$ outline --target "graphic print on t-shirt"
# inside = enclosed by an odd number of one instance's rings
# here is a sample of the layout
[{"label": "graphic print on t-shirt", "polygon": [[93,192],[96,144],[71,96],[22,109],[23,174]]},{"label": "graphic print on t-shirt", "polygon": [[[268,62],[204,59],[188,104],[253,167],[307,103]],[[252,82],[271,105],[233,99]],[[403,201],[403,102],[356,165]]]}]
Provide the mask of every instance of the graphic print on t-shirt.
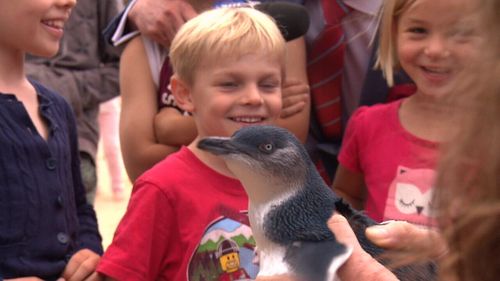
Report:
[{"label": "graphic print on t-shirt", "polygon": [[191,259],[188,268],[188,281],[199,281],[216,280],[221,281],[252,280],[256,278],[259,268],[255,261],[255,243],[249,223],[247,214],[238,212],[227,212],[226,214],[215,221],[207,227],[202,237],[200,242]]},{"label": "graphic print on t-shirt", "polygon": [[384,213],[384,220],[404,220],[414,224],[430,226],[436,225],[432,207],[433,186],[435,177],[435,171],[431,169],[412,169],[399,166],[395,177],[390,186]]}]

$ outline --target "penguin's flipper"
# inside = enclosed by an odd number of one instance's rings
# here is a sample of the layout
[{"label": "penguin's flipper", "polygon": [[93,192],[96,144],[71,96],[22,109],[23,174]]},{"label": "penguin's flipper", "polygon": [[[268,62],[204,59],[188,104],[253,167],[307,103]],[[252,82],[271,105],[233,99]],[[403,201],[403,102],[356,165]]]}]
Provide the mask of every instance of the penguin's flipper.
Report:
[{"label": "penguin's flipper", "polygon": [[334,240],[328,240],[330,241],[312,242],[304,241],[292,243],[286,250],[285,259],[299,279],[302,281],[333,281],[336,275],[338,269],[350,256],[352,252],[352,249]]}]

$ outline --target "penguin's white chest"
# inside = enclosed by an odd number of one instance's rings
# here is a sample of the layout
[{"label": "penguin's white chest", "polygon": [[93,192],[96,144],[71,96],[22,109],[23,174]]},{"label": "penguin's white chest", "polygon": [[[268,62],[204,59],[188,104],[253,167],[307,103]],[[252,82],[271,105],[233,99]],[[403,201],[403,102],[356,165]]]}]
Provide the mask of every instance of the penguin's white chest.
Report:
[{"label": "penguin's white chest", "polygon": [[285,252],[285,248],[276,244],[271,246],[264,249],[257,248],[259,256],[260,268],[258,276],[269,276],[286,274],[291,272],[290,268],[284,261]]},{"label": "penguin's white chest", "polygon": [[291,272],[291,269],[284,259],[286,251],[286,248],[268,239],[264,232],[263,225],[264,219],[269,211],[270,207],[269,205],[254,206],[250,205],[249,210],[249,218],[254,238],[256,242],[259,260],[259,266],[260,268],[258,276],[269,276],[285,274]]}]

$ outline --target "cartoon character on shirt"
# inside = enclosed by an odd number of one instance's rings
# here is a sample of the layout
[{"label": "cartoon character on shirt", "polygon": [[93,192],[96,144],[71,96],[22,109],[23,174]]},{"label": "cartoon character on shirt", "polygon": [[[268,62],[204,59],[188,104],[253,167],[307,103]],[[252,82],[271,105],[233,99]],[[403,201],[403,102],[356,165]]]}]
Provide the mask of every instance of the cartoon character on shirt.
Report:
[{"label": "cartoon character on shirt", "polygon": [[188,281],[200,281],[213,280],[222,281],[251,280],[255,279],[259,270],[259,266],[254,261],[255,257],[256,245],[250,226],[247,214],[246,212],[230,211],[225,211],[220,217],[208,225],[202,236],[199,244],[192,256],[188,268]]},{"label": "cartoon character on shirt", "polygon": [[395,177],[390,186],[384,213],[384,220],[404,220],[414,224],[429,226],[435,226],[436,223],[432,208],[433,186],[435,178],[435,171],[431,169],[412,169],[399,166]]},{"label": "cartoon character on shirt", "polygon": [[223,272],[219,276],[219,281],[224,281],[245,280],[250,278],[244,268],[240,268],[239,246],[234,241],[226,239],[220,242],[217,249],[216,256],[219,260],[220,265]]}]

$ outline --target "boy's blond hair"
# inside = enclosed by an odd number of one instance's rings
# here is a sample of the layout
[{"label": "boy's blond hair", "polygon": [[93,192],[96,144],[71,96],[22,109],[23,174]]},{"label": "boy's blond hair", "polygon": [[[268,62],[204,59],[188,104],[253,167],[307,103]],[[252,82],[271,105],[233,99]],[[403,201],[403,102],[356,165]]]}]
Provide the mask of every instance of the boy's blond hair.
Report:
[{"label": "boy's blond hair", "polygon": [[379,39],[379,44],[377,54],[377,58],[375,66],[381,69],[389,86],[394,86],[394,71],[400,66],[397,55],[396,36],[397,29],[396,27],[398,19],[408,8],[414,4],[417,0],[385,0],[380,16]]},{"label": "boy's blond hair", "polygon": [[283,76],[285,69],[285,41],[273,19],[267,15],[253,8],[220,8],[204,12],[184,24],[173,39],[169,54],[174,73],[183,81],[192,85],[195,71],[201,61],[206,57],[215,63],[218,59],[230,57],[237,57],[245,54],[257,52],[268,52],[270,57],[275,57],[281,65]]}]

